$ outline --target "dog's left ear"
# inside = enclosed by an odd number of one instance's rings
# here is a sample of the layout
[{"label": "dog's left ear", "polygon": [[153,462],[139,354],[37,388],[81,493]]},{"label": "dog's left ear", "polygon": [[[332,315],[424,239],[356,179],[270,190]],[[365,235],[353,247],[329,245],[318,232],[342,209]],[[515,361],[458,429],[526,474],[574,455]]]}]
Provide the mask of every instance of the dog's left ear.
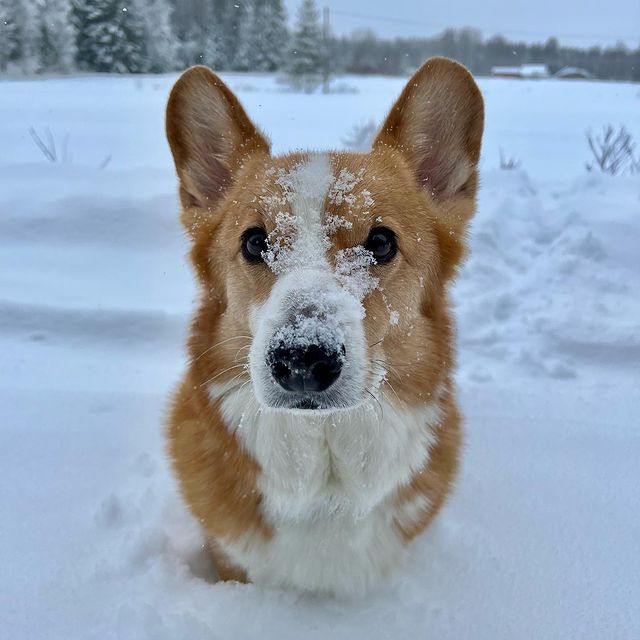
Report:
[{"label": "dog's left ear", "polygon": [[460,195],[474,196],[477,186],[477,165],[479,161],[484,118],[483,98],[472,76],[462,65],[445,58],[433,58],[426,61],[413,76],[392,108],[372,147],[388,146],[397,149],[404,155],[420,186],[426,189],[434,199],[442,201],[454,199]]}]

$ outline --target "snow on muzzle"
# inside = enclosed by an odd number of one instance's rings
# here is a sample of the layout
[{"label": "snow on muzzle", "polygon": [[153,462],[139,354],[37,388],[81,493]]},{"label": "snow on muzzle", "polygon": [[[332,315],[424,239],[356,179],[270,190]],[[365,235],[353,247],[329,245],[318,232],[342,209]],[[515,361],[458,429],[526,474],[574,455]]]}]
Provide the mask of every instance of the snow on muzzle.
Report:
[{"label": "snow on muzzle", "polygon": [[366,371],[362,305],[353,295],[343,289],[332,275],[323,271],[308,269],[299,269],[279,278],[267,302],[253,314],[254,338],[249,357],[251,375],[257,399],[266,407],[296,409],[332,409],[352,407],[362,402],[365,388]]}]

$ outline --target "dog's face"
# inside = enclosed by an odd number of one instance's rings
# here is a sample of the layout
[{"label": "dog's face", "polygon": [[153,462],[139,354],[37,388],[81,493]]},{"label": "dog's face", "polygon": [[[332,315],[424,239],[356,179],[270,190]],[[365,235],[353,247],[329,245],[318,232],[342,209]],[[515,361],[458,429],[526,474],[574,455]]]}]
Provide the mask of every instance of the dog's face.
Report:
[{"label": "dog's face", "polygon": [[472,77],[459,65],[439,58],[427,62],[414,76],[392,110],[368,154],[338,153],[299,153],[272,158],[268,145],[226,86],[208,70],[199,66],[184,73],[174,88],[167,109],[167,132],[179,174],[183,219],[193,245],[191,256],[202,287],[201,303],[192,328],[190,349],[196,376],[217,398],[249,385],[262,408],[290,411],[332,411],[378,402],[381,395],[411,405],[425,404],[451,368],[451,343],[445,289],[464,252],[464,229],[473,212],[483,119],[482,100]]}]

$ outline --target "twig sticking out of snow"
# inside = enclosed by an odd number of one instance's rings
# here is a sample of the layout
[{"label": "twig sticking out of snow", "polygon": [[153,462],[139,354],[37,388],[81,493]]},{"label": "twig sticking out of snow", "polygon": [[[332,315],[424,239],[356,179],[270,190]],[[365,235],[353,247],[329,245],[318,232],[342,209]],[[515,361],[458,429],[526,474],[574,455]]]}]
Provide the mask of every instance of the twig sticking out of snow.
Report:
[{"label": "twig sticking out of snow", "polygon": [[589,147],[596,164],[586,163],[587,171],[593,171],[597,168],[602,172],[611,175],[623,174],[627,172],[634,174],[640,172],[640,157],[636,158],[635,153],[635,144],[630,133],[621,125],[617,131],[611,124],[603,126],[602,135],[594,135],[591,131],[587,131],[586,135]]},{"label": "twig sticking out of snow", "polygon": [[71,157],[68,150],[69,135],[67,134],[62,138],[61,153],[59,157],[57,146],[53,135],[49,127],[44,127],[44,139],[36,130],[32,125],[28,131],[35,144],[45,157],[51,164],[60,161],[64,163],[71,161]]},{"label": "twig sticking out of snow", "polygon": [[520,168],[522,163],[520,159],[513,157],[504,155],[502,148],[499,149],[500,161],[500,169],[505,170],[514,170]]},{"label": "twig sticking out of snow", "polygon": [[32,125],[28,130],[30,135],[34,142],[49,162],[53,163],[57,162],[57,152],[54,138],[49,127],[45,127],[44,134],[46,141],[39,135]]}]

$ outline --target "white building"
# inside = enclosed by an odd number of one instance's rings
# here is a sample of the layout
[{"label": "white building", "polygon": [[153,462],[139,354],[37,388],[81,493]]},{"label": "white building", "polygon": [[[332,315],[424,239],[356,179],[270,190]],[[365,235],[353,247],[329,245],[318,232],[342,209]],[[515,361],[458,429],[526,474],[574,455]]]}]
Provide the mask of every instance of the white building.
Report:
[{"label": "white building", "polygon": [[525,64],[517,66],[496,66],[492,67],[491,72],[492,76],[499,77],[530,79],[548,78],[550,74],[546,64]]}]

